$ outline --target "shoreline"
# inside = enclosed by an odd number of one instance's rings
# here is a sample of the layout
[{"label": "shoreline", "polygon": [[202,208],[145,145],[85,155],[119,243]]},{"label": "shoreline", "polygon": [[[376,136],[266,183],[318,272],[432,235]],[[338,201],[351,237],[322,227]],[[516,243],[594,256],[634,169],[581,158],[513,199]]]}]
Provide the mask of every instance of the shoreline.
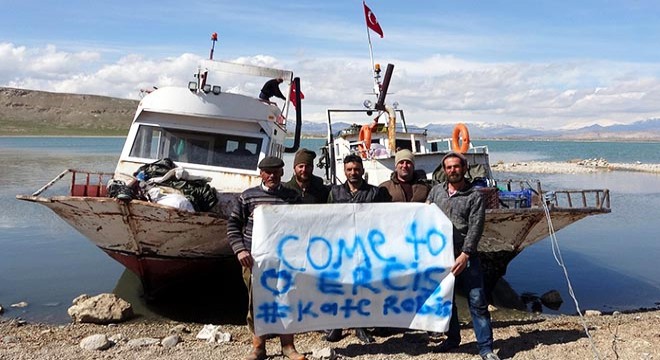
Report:
[{"label": "shoreline", "polygon": [[[195,338],[204,324],[170,321],[146,321],[140,318],[125,323],[105,325],[81,324],[54,325],[34,324],[23,324],[15,320],[0,319],[0,358],[41,359],[69,359],[128,358],[140,360],[199,359],[242,359],[250,347],[250,335],[244,325],[221,325],[221,331],[231,333],[230,342],[212,343]],[[660,309],[637,312],[580,317],[567,315],[553,316],[533,315],[500,321],[494,316],[494,348],[502,359],[572,359],[595,358],[595,350],[602,359],[650,359],[660,352]],[[325,341],[321,332],[309,332],[296,335],[296,347],[312,360],[314,352],[330,347],[340,358],[363,359],[474,359],[477,355],[474,333],[470,325],[462,323],[461,332],[463,340],[459,349],[447,354],[437,354],[430,352],[443,339],[421,331],[392,331],[388,334],[375,335],[375,344],[363,345],[349,330],[347,336],[335,344]],[[115,341],[108,350],[82,350],[80,344],[86,336],[101,334]],[[271,359],[285,359],[280,352],[278,341],[270,340],[266,346]],[[173,347],[160,342],[174,333],[180,339]],[[592,340],[587,337],[583,325],[584,320]]]},{"label": "shoreline", "polygon": [[503,162],[499,162],[490,166],[493,172],[533,173],[556,174],[580,174],[604,172],[617,171],[640,172],[656,174],[660,174],[660,164],[628,163],[610,163],[601,159],[595,160],[584,160],[564,162],[548,161]]},{"label": "shoreline", "polygon": [[[595,143],[638,143],[642,144],[655,143],[660,143],[660,139],[633,139],[623,138],[601,139],[588,139],[590,138],[580,139],[550,138],[521,138],[513,137],[511,138],[481,138],[477,141],[511,142],[546,142]],[[69,134],[20,134],[16,135],[12,134],[0,134],[0,138],[5,137],[9,138],[14,137],[126,137],[128,133],[128,128],[127,128],[124,135],[87,134],[83,135]],[[302,134],[300,139],[307,139],[326,140],[328,135],[313,134]],[[290,141],[292,138],[288,138]]]}]

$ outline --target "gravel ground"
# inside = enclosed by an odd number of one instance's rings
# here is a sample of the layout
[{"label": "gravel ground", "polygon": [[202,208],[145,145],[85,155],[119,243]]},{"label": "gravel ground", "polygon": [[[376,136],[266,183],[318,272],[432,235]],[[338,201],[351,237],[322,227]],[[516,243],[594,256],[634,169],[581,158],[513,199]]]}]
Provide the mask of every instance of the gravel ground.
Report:
[{"label": "gravel ground", "polygon": [[[15,320],[0,321],[0,359],[146,359],[166,360],[171,359],[241,359],[249,349],[250,337],[245,326],[225,325],[222,330],[231,333],[233,339],[227,343],[215,344],[194,338],[204,324],[162,321],[152,322],[138,320],[107,326],[87,324],[50,325],[36,324],[20,324]],[[502,359],[660,359],[660,310],[633,313],[585,317],[592,341],[586,335],[579,317],[573,316],[543,317],[527,317],[514,320],[494,320],[495,349]],[[457,351],[449,354],[435,354],[429,351],[442,339],[428,336],[425,332],[411,331],[376,337],[376,344],[362,345],[352,333],[337,343],[328,343],[322,339],[322,333],[313,332],[297,335],[296,342],[298,349],[312,358],[313,351],[332,346],[339,358],[366,359],[478,359],[474,338],[470,325],[462,328],[463,343]],[[158,344],[138,347],[129,346],[129,340],[147,337],[161,339],[169,335],[177,325],[182,325],[191,332],[180,332],[182,341],[172,348],[166,348]],[[103,334],[122,338],[108,350],[84,350],[79,345],[82,339],[92,334]],[[277,341],[269,340],[267,350],[272,359],[282,359]]]}]

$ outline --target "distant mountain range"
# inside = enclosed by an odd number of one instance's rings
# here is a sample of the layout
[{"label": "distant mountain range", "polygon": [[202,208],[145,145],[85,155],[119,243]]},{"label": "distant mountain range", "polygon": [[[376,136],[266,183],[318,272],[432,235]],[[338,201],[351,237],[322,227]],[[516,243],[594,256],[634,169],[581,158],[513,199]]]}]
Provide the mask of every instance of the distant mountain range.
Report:
[{"label": "distant mountain range", "polygon": [[[138,101],[91,95],[57,93],[0,87],[0,135],[126,135],[137,106]],[[539,139],[594,140],[648,141],[660,141],[660,119],[655,118],[635,122],[630,124],[605,126],[593,125],[571,130],[546,130],[515,127],[507,125],[467,123],[472,139]],[[450,138],[455,124],[430,124],[424,127],[432,137]],[[326,136],[327,123],[303,122],[302,131],[304,136]],[[351,126],[353,124],[339,122],[332,125],[335,133]],[[411,129],[421,127],[410,125]]]},{"label": "distant mountain range", "polygon": [[[630,124],[605,126],[593,125],[571,130],[548,130],[523,128],[506,125],[490,124],[467,123],[471,138],[488,139],[532,139],[539,140],[548,139],[571,140],[591,140],[660,141],[660,118],[651,119],[638,121]],[[451,137],[455,124],[430,124],[424,127],[409,125],[408,129],[426,129],[429,135],[440,137]],[[305,122],[302,127],[303,133],[309,136],[325,136],[327,129],[327,124],[323,123]],[[351,126],[351,124],[339,122],[333,124],[333,132],[338,132]]]}]

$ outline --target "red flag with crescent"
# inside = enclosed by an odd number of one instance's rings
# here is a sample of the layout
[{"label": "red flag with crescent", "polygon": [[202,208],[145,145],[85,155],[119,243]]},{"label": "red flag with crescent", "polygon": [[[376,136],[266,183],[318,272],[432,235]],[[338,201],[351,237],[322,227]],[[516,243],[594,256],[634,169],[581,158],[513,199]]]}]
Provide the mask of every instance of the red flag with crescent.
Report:
[{"label": "red flag with crescent", "polygon": [[[290,102],[295,106],[293,107],[297,107],[296,94],[297,90],[296,87],[295,82],[292,82],[291,85],[290,95],[289,98]],[[305,98],[304,94],[301,90],[300,92],[300,97],[301,101]]]},{"label": "red flag with crescent", "polygon": [[372,30],[376,33],[380,35],[381,38],[383,38],[383,32],[381,27],[379,24],[377,19],[375,15],[371,10],[366,4],[367,3],[363,1],[365,15],[366,23],[367,27]]}]

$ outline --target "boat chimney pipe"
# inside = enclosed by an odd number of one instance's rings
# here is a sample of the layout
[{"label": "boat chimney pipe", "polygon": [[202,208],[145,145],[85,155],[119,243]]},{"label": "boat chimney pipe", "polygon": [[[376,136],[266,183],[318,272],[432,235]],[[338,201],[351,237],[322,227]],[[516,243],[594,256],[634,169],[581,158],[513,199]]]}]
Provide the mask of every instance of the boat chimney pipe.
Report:
[{"label": "boat chimney pipe", "polygon": [[393,73],[394,64],[388,64],[387,67],[381,89],[379,95],[377,103],[375,105],[375,109],[381,111],[386,111],[385,104],[385,100],[391,77]]},{"label": "boat chimney pipe", "polygon": [[285,153],[292,153],[296,152],[299,148],[300,144],[301,133],[302,121],[302,103],[300,94],[301,94],[300,80],[299,77],[295,77],[293,81],[296,90],[294,94],[295,98],[295,102],[296,118],[296,124],[294,138],[294,144],[290,147],[286,147],[284,150]]}]

